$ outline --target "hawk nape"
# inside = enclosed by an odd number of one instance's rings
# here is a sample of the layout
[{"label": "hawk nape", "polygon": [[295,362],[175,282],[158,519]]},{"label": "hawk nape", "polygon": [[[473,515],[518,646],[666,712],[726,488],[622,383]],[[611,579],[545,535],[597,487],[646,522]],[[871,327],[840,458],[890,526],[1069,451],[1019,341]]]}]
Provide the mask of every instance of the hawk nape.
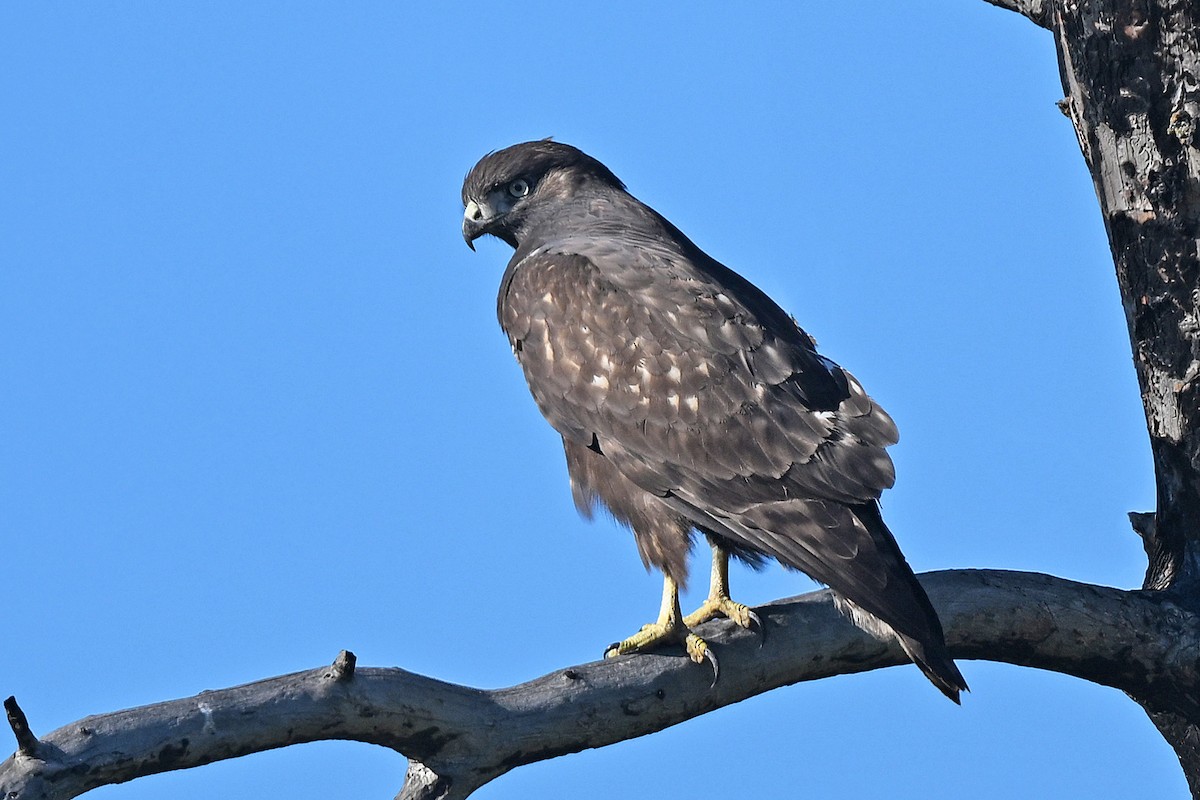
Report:
[{"label": "hawk nape", "polygon": [[[666,219],[633,197],[607,167],[574,147],[547,140],[515,145],[483,157],[464,180],[462,233],[468,244],[488,233],[516,248],[501,281],[497,313],[541,413],[562,436],[574,499],[585,517],[599,504],[632,529],[642,560],[664,572],[664,596],[659,620],[605,651],[611,657],[668,642],[682,642],[695,662],[716,658],[690,627],[720,615],[748,628],[758,621],[751,611],[728,597],[727,565],[729,554],[758,566],[768,556],[829,586],[852,621],[876,635],[895,639],[933,684],[954,701],[968,685],[946,651],[941,623],[881,516],[877,498],[894,483],[894,468],[885,448],[898,440],[894,423],[849,373],[816,352],[814,342],[780,307],[750,282],[705,254]],[[710,597],[696,613],[683,618],[678,599],[695,530],[705,534],[714,550]]]}]

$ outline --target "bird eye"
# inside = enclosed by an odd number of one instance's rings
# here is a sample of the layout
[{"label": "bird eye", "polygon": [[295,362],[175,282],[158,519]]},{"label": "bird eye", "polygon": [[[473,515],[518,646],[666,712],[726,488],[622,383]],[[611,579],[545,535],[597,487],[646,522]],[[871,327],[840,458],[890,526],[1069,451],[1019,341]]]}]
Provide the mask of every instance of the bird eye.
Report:
[{"label": "bird eye", "polygon": [[526,196],[528,193],[530,188],[528,182],[523,179],[517,179],[510,184],[508,188],[509,193],[514,197],[518,198]]}]

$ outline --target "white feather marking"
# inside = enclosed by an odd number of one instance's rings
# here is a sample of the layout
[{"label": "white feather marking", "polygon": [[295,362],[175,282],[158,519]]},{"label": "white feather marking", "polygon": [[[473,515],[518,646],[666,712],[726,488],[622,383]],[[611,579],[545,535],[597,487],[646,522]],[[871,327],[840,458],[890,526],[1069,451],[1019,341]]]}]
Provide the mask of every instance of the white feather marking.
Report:
[{"label": "white feather marking", "polygon": [[698,412],[698,408],[699,404],[698,400],[698,396],[693,395],[686,398],[685,403],[690,410],[694,413]]},{"label": "white feather marking", "polygon": [[609,382],[608,378],[602,375],[592,375],[591,384],[605,390],[609,389]]},{"label": "white feather marking", "polygon": [[666,374],[666,377],[673,382],[678,383],[681,377],[681,371],[677,365],[672,364],[672,365]]},{"label": "white feather marking", "polygon": [[680,404],[679,395],[675,392],[669,391],[666,398],[668,403],[673,409],[678,410]]}]

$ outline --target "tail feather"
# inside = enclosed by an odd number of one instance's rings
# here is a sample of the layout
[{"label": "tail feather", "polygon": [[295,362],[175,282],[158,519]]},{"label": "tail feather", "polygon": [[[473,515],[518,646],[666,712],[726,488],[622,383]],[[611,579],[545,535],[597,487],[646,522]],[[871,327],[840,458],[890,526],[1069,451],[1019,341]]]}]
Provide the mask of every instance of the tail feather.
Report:
[{"label": "tail feather", "polygon": [[[894,537],[882,519],[877,502],[854,507],[855,514],[867,527],[881,556],[891,562],[890,573],[899,579],[896,587],[905,586],[893,599],[893,610],[902,614],[895,619],[897,627],[903,618],[909,622],[903,633],[889,622],[876,617],[876,622],[899,643],[902,649],[930,681],[944,694],[956,704],[960,704],[960,692],[969,690],[966,681],[946,650],[944,635],[940,620],[927,595],[899,549]],[[910,623],[914,617],[921,621],[916,626]]]},{"label": "tail feather", "polygon": [[932,646],[903,635],[897,635],[896,639],[904,651],[931,683],[956,704],[961,704],[960,692],[969,691],[969,687],[954,661],[950,658],[943,643],[937,643]]},{"label": "tail feather", "polygon": [[909,658],[935,687],[956,704],[961,704],[960,691],[970,691],[965,679],[947,652],[940,623],[934,613],[930,620],[930,632],[925,641],[901,633],[883,620],[841,595],[834,590],[835,606],[858,627],[880,640],[897,642]]},{"label": "tail feather", "polygon": [[743,512],[718,519],[682,497],[671,495],[665,501],[728,550],[766,554],[832,588],[837,604],[855,624],[884,641],[896,641],[935,686],[957,704],[961,692],[969,688],[946,650],[943,631],[937,614],[883,519],[876,500],[850,506],[834,501],[791,499],[753,504]]}]

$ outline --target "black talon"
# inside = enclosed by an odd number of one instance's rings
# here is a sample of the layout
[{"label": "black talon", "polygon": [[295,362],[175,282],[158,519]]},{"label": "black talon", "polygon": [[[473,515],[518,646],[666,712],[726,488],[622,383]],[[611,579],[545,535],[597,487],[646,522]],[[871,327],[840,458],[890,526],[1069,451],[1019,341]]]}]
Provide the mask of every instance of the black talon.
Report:
[{"label": "black talon", "polygon": [[[606,647],[603,652],[602,658],[606,659],[609,658],[609,653],[615,651],[619,648],[620,642],[614,642]],[[618,654],[614,652],[614,655],[618,655]]]},{"label": "black talon", "polygon": [[759,644],[760,650],[765,642],[767,631],[760,617],[752,610],[748,609],[748,616],[751,623],[751,630],[756,630],[760,637]]},{"label": "black talon", "polygon": [[719,678],[719,663],[716,654],[710,647],[706,647],[704,654],[705,659],[709,662],[713,669],[713,678],[710,685],[710,689],[715,687]]}]

